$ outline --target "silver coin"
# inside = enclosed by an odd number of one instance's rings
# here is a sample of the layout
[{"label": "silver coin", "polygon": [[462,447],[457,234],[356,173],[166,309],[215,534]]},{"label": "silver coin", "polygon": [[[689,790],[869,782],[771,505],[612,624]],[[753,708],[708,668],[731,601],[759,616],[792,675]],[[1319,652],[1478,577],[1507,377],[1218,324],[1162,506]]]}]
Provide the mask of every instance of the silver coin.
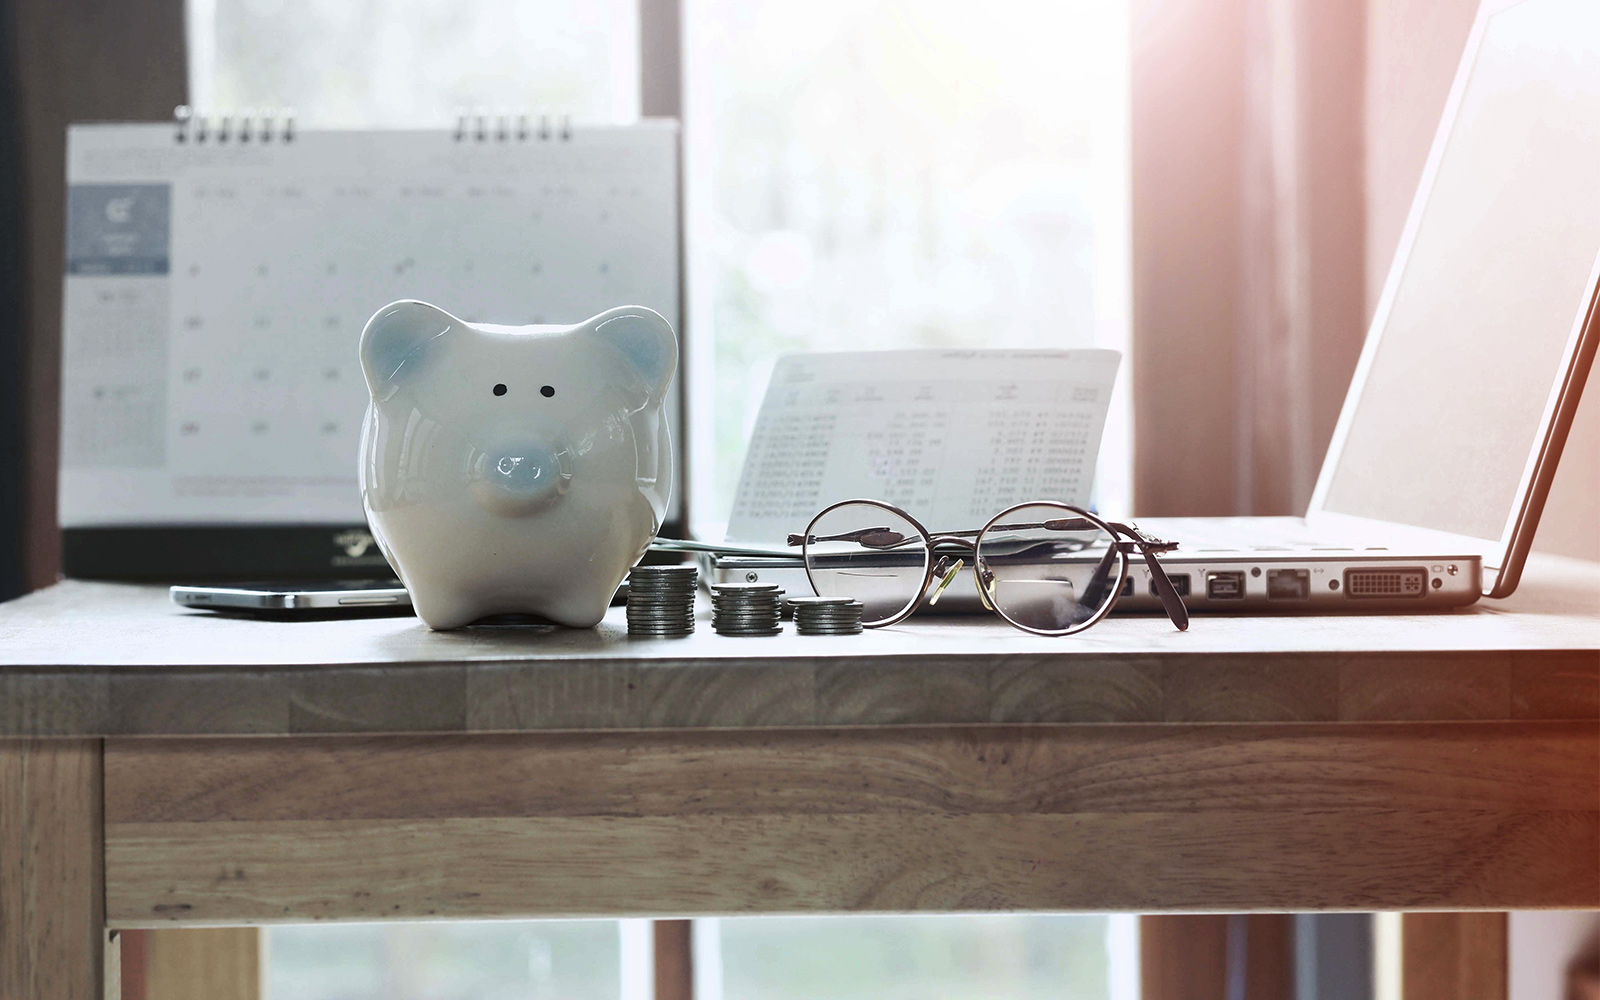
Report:
[{"label": "silver coin", "polygon": [[692,576],[697,575],[698,571],[696,567],[688,564],[665,564],[663,565],[645,565],[635,566],[630,572],[630,576],[660,576],[664,577],[677,576]]},{"label": "silver coin", "polygon": [[852,598],[840,596],[792,596],[786,598],[787,602],[798,607],[816,608],[845,607],[859,605],[859,602]]}]

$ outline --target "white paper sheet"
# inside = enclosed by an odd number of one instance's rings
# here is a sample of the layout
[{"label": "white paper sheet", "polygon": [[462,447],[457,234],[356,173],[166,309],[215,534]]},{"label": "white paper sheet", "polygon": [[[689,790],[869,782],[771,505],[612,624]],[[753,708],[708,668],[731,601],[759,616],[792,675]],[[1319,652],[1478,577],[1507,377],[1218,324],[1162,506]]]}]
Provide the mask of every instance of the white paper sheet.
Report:
[{"label": "white paper sheet", "polygon": [[979,528],[999,510],[1039,498],[1087,505],[1120,354],[1110,349],[1063,351],[896,351],[789,355],[778,361],[760,410],[744,464],[727,533],[729,541],[772,545],[801,530],[823,506],[849,498],[881,499],[902,507],[934,532]]},{"label": "white paper sheet", "polygon": [[643,304],[675,321],[679,314],[676,124],[657,121],[638,126],[578,128],[565,137],[459,139],[449,131],[302,131],[286,144],[281,136],[201,144],[167,124],[79,125],[69,129],[67,258],[64,294],[60,522],[64,527],[165,523],[337,523],[363,520],[356,483],[358,435],[368,396],[356,358],[360,330],[374,310],[400,297],[428,300],[466,319],[511,324],[577,322],[614,305]]}]

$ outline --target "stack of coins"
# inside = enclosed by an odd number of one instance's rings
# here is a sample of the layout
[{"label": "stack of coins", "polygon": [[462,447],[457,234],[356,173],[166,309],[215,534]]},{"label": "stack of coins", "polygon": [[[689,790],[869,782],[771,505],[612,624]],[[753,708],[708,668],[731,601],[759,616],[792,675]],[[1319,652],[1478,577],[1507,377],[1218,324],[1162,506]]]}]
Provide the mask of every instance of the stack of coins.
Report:
[{"label": "stack of coins", "polygon": [[775,584],[755,583],[730,583],[712,586],[713,626],[718,634],[732,636],[767,636],[780,634],[782,588]]},{"label": "stack of coins", "polygon": [[665,636],[681,636],[691,634],[695,628],[694,606],[698,577],[697,569],[690,565],[640,565],[630,572],[626,611],[628,630],[631,635]]},{"label": "stack of coins", "polygon": [[860,634],[863,630],[862,617],[864,608],[861,602],[847,597],[800,597],[789,598],[788,603],[792,606],[797,630],[801,635],[849,635]]}]

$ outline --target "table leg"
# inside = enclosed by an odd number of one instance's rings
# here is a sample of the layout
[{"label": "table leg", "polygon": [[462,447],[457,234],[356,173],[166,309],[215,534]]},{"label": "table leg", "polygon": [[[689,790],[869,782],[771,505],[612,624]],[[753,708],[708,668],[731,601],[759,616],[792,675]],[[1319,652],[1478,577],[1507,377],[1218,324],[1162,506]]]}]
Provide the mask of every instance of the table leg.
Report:
[{"label": "table leg", "polygon": [[1508,915],[1503,912],[1429,912],[1404,914],[1401,919],[1402,1000],[1505,1000],[1508,994]]},{"label": "table leg", "polygon": [[123,1000],[260,1000],[264,992],[263,929],[258,927],[199,928],[132,930],[122,932],[125,957]]},{"label": "table leg", "polygon": [[0,741],[0,996],[7,1000],[105,1000],[107,942],[104,919],[102,741],[94,739],[4,739]]}]

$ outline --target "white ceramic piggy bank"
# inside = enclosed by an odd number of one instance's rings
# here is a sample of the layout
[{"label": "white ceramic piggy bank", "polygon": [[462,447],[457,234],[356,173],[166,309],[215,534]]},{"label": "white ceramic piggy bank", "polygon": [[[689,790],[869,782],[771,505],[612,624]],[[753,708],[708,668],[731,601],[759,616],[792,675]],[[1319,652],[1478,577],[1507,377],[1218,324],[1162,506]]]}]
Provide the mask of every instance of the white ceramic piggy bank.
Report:
[{"label": "white ceramic piggy bank", "polygon": [[669,438],[663,402],[677,363],[677,339],[664,317],[643,307],[618,307],[574,326],[496,326],[468,323],[424,302],[400,301],[379,309],[363,330],[359,352],[371,396],[363,432],[360,471],[361,494],[373,535],[407,587],[419,618],[434,629],[453,629],[494,613],[530,613],[567,626],[588,627],[599,623],[625,573],[643,554],[659,528],[672,486]]}]

